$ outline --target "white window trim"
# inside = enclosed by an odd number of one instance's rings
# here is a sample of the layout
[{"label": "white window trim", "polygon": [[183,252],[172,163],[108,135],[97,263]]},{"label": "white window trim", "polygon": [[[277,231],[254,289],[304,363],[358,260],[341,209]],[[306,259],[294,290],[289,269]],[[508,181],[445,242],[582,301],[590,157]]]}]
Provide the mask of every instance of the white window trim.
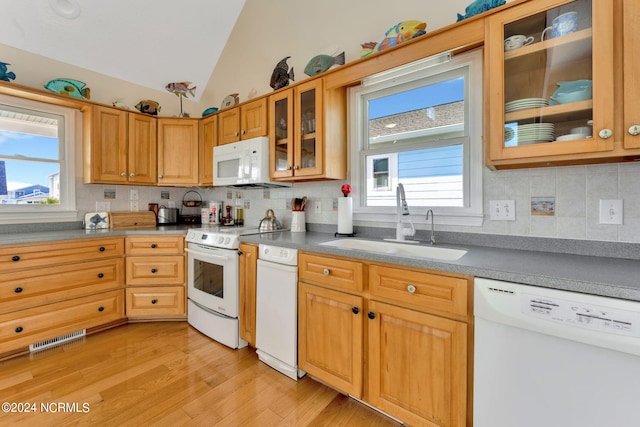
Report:
[{"label": "white window trim", "polygon": [[60,172],[60,185],[61,203],[57,205],[42,205],[38,204],[20,205],[0,205],[0,224],[6,224],[44,222],[76,221],[77,217],[75,186],[75,139],[81,137],[81,129],[76,129],[76,122],[79,126],[82,122],[80,111],[66,107],[0,94],[0,103],[12,106],[64,116],[64,142],[60,148],[60,156],[65,165]]},{"label": "white window trim", "polygon": [[[482,192],[483,160],[482,136],[483,130],[483,81],[482,48],[455,56],[449,62],[428,67],[428,69],[416,71],[412,63],[397,68],[395,73],[385,72],[385,81],[389,87],[449,70],[468,67],[468,83],[465,88],[466,92],[469,132],[469,142],[464,151],[464,174],[469,177],[465,184],[464,192],[468,197],[467,206],[460,208],[437,207],[432,208],[436,224],[462,226],[483,226],[483,196]],[[349,148],[350,182],[353,192],[353,199],[354,220],[363,223],[369,222],[382,223],[394,226],[397,221],[396,207],[364,207],[361,200],[363,177],[365,171],[361,170],[360,154],[367,118],[358,96],[372,91],[372,84],[349,88],[349,123],[353,124],[349,132]],[[413,224],[428,224],[425,218],[428,207],[409,207]]]}]

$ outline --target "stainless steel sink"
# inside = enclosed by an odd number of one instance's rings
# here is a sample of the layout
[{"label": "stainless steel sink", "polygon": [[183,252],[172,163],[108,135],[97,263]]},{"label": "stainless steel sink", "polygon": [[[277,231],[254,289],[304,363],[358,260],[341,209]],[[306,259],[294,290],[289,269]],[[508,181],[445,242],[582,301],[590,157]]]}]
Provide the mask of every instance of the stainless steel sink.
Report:
[{"label": "stainless steel sink", "polygon": [[463,249],[457,249],[434,246],[426,246],[415,243],[406,243],[383,241],[359,239],[338,239],[320,243],[320,245],[326,246],[330,246],[342,249],[388,254],[396,256],[403,256],[450,261],[454,261],[459,259],[468,252]]}]

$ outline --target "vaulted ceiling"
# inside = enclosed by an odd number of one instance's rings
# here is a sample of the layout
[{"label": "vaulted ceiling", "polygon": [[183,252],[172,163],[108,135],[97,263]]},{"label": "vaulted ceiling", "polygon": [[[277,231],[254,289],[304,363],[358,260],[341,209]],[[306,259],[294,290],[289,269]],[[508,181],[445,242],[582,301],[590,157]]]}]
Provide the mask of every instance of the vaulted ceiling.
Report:
[{"label": "vaulted ceiling", "polygon": [[14,0],[3,2],[0,18],[0,43],[156,90],[163,90],[167,83],[187,81],[198,87],[193,100],[199,100],[246,0],[114,0],[94,1],[66,0]]}]

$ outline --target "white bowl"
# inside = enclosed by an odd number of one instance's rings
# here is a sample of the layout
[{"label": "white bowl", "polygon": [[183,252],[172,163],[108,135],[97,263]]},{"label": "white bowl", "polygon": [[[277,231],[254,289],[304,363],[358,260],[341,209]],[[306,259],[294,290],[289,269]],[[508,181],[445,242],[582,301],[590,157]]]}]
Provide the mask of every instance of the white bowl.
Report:
[{"label": "white bowl", "polygon": [[571,134],[559,136],[554,140],[559,142],[563,141],[569,141],[573,140],[586,139],[588,135],[584,134],[577,134],[571,133]]},{"label": "white bowl", "polygon": [[588,126],[579,126],[581,127],[577,127],[570,129],[570,134],[580,134],[591,135],[592,129],[592,127]]}]

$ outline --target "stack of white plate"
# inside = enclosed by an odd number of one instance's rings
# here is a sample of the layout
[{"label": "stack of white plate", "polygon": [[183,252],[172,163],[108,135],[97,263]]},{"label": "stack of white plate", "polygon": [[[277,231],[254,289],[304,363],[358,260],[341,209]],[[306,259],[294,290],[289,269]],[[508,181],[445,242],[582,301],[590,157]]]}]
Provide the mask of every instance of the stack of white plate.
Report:
[{"label": "stack of white plate", "polygon": [[554,123],[536,123],[534,124],[518,125],[516,131],[517,145],[522,145],[539,142],[550,142],[554,140]]},{"label": "stack of white plate", "polygon": [[505,103],[505,113],[526,109],[534,108],[538,108],[548,106],[548,100],[544,98],[526,98],[512,101]]}]

